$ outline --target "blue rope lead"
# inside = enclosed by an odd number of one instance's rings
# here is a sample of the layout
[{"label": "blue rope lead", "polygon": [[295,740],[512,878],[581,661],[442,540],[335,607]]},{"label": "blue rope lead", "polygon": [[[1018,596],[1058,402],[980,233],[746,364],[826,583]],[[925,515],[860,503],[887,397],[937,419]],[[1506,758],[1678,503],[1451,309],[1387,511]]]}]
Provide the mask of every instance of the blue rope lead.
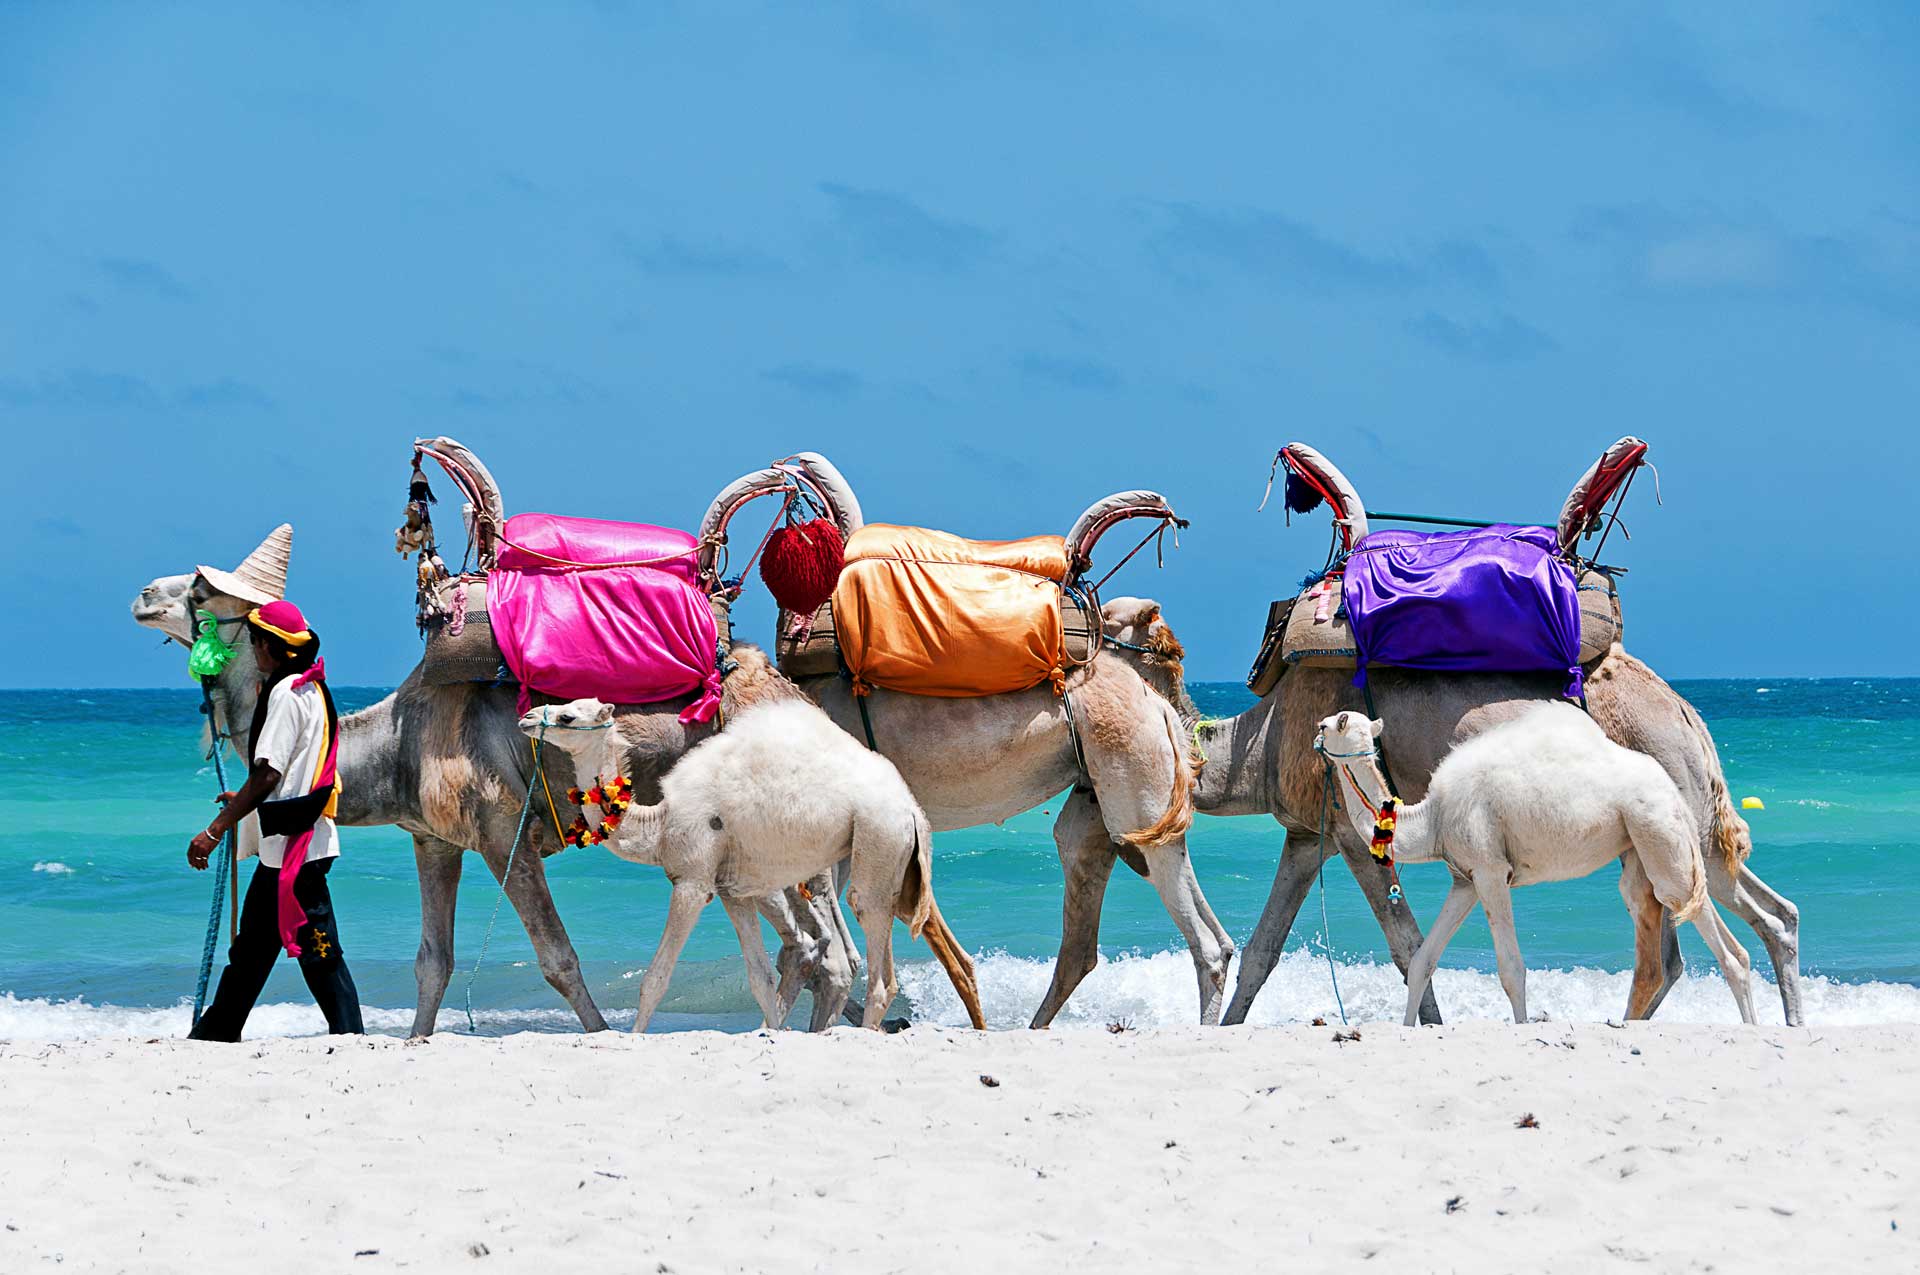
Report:
[{"label": "blue rope lead", "polygon": [[547,724],[544,713],[540,729],[533,745],[533,763],[518,828],[504,870],[501,875],[499,889],[480,951],[466,981],[464,992],[465,1008],[469,1032],[476,1032],[471,1000],[472,987],[490,946],[501,902],[504,898],[518,848],[522,842],[533,807],[534,790],[541,773],[540,755]]},{"label": "blue rope lead", "polygon": [[[213,897],[198,976],[191,1024],[196,1027],[204,1012],[212,971],[220,921],[223,913],[230,873],[234,871],[235,831],[231,830],[223,838],[215,864]],[[220,792],[227,791],[221,752],[225,741],[213,711],[210,689],[203,682],[203,700],[202,711],[207,717],[212,743],[212,757]]]},{"label": "blue rope lead", "polygon": [[1324,864],[1326,856],[1326,828],[1329,805],[1337,801],[1332,790],[1332,776],[1330,767],[1323,772],[1323,798],[1320,814],[1317,876],[1323,926],[1321,944],[1328,963],[1332,987],[1343,1026],[1349,1025],[1338,985],[1337,970],[1330,946],[1330,926],[1324,888]]}]

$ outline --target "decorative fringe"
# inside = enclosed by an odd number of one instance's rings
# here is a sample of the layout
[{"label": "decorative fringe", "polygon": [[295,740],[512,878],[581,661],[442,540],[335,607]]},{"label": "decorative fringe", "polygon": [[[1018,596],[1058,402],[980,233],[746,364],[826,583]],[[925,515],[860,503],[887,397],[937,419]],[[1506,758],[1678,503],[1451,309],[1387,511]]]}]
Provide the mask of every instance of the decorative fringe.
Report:
[{"label": "decorative fringe", "polygon": [[1287,510],[1304,514],[1312,511],[1324,502],[1321,493],[1290,467],[1286,475],[1284,502]]}]

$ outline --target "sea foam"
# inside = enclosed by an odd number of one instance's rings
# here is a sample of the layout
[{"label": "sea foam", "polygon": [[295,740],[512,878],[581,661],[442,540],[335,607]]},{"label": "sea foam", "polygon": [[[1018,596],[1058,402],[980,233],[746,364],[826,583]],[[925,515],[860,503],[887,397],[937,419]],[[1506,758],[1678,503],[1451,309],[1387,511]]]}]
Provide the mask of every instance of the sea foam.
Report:
[{"label": "sea foam", "polygon": [[[1196,1022],[1198,985],[1186,953],[1162,952],[1104,958],[1081,984],[1055,1022],[1057,1029],[1102,1029],[1117,1022],[1139,1030]],[[102,1037],[179,1037],[189,1029],[190,1004],[145,1007],[0,995],[0,1040],[62,1041]],[[1843,983],[1808,975],[1802,980],[1806,1017],[1813,1026],[1920,1022],[1920,987],[1889,982]],[[1618,1021],[1624,1009],[1630,975],[1581,967],[1528,970],[1529,1011],[1556,1021]],[[1283,956],[1247,1018],[1254,1025],[1302,1024],[1318,1017],[1337,1023],[1341,1018],[1324,957],[1297,949]],[[993,1030],[1025,1027],[1051,978],[1051,963],[990,952],[975,960],[987,1019]],[[1370,962],[1338,962],[1340,1001],[1350,1022],[1400,1021],[1405,987],[1396,968]],[[901,966],[902,995],[892,1012],[931,1025],[965,1026],[964,1012],[941,967],[929,962]],[[1494,974],[1444,967],[1435,975],[1435,993],[1449,1021],[1508,1019],[1507,1001]],[[1723,980],[1711,968],[1685,975],[1658,1010],[1661,1022],[1737,1023],[1738,1018]],[[476,1009],[476,1028],[481,1035],[578,1030],[572,1012],[557,1004],[550,1008]],[[319,1010],[309,1003],[284,1002],[258,1006],[248,1022],[248,1037],[317,1035],[326,1029]],[[702,1006],[720,1012],[668,1014],[672,1027],[740,1029],[754,1022],[756,1011],[742,988],[736,1004]],[[368,1006],[363,1015],[371,1031],[400,1035],[411,1028],[412,1009]],[[1776,986],[1756,977],[1753,997],[1760,1024],[1784,1022]],[[465,1013],[450,1007],[439,1015],[438,1030],[467,1031]],[[610,1024],[620,1029],[632,1025],[632,1006],[602,1005]]]}]

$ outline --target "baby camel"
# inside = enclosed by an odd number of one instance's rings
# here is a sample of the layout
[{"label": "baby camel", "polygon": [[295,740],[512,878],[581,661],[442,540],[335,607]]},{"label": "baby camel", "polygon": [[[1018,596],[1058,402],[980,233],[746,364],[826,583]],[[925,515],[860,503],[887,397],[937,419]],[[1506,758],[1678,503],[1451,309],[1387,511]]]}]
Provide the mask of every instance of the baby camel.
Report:
[{"label": "baby camel", "polygon": [[[1346,711],[1322,720],[1314,748],[1342,770],[1355,801],[1342,802],[1352,823],[1376,844],[1388,840],[1394,858],[1407,862],[1444,861],[1454,873],[1451,892],[1406,973],[1409,993],[1405,1023],[1412,1026],[1439,957],[1477,900],[1482,905],[1494,940],[1499,976],[1517,1022],[1526,1022],[1525,973],[1515,933],[1509,887],[1585,876],[1617,858],[1622,863],[1621,894],[1637,921],[1656,920],[1663,905],[1680,921],[1691,920],[1719,962],[1744,1023],[1753,1023],[1748,958],[1708,900],[1705,869],[1693,820],[1670,776],[1652,758],[1614,744],[1586,714],[1571,705],[1546,703],[1454,747],[1434,770],[1424,802],[1382,810],[1388,791],[1375,761],[1382,722]],[[1381,813],[1371,824],[1360,807]]]},{"label": "baby camel", "polygon": [[[786,700],[751,706],[685,755],[661,780],[662,803],[628,808],[624,742],[609,705],[589,698],[533,709],[520,719],[521,730],[570,752],[578,774],[597,776],[583,803],[601,811],[593,823],[577,825],[576,834],[631,861],[662,866],[673,885],[666,930],[642,981],[634,1032],[644,1031],[668,987],[674,964],[703,907],[718,893],[740,940],[752,992],[770,1028],[782,1027],[797,992],[797,978],[775,983],[759,928],[756,902],[851,858],[848,898],[867,940],[869,989],[863,1026],[877,1029],[897,990],[892,954],[892,919],[897,915],[927,941],[952,980],[975,1028],[985,1028],[972,963],[937,910],[931,886],[931,827],[892,763],[860,745],[810,702]],[[833,1005],[825,1018],[837,1018],[843,1005]]]}]

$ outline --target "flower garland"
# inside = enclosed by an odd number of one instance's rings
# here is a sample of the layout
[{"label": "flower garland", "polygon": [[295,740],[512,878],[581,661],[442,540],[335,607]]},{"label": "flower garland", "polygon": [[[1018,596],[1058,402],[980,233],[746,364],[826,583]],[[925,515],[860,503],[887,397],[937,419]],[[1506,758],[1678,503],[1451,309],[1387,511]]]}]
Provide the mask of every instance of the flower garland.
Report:
[{"label": "flower garland", "polygon": [[[625,813],[631,804],[632,786],[630,779],[619,775],[607,781],[596,775],[593,787],[584,791],[577,787],[569,788],[566,795],[570,803],[582,808],[582,814],[577,816],[564,835],[565,844],[572,846],[583,846],[603,843],[617,830]],[[586,807],[596,807],[600,813],[597,824],[589,824],[585,816]]]},{"label": "flower garland", "polygon": [[1370,854],[1376,861],[1389,864],[1393,861],[1392,848],[1397,822],[1397,812],[1401,802],[1396,796],[1386,796],[1381,801],[1376,814],[1375,828],[1369,847]]}]

